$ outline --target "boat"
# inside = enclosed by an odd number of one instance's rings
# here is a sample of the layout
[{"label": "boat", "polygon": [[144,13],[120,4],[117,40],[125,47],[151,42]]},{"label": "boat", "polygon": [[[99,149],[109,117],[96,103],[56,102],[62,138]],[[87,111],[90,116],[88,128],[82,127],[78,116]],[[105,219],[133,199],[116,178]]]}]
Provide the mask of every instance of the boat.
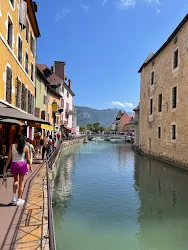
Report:
[{"label": "boat", "polygon": [[123,142],[125,140],[122,138],[112,138],[111,137],[110,142]]}]

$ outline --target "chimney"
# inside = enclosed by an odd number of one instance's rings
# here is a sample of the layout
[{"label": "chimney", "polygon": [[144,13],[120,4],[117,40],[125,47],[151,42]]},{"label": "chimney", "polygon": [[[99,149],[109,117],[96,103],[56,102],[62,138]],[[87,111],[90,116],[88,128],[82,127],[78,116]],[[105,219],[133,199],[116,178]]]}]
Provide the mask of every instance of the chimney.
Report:
[{"label": "chimney", "polygon": [[56,61],[54,63],[54,73],[58,75],[58,76],[64,80],[65,80],[65,68],[66,62]]},{"label": "chimney", "polygon": [[72,91],[72,82],[69,78],[68,82],[68,86]]}]

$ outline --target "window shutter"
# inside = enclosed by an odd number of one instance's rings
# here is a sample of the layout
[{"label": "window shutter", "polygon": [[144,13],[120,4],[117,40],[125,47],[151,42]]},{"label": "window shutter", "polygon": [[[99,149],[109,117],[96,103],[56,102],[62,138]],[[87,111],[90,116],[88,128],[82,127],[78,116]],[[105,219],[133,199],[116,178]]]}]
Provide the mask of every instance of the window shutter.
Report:
[{"label": "window shutter", "polygon": [[22,82],[22,88],[21,101],[21,109],[25,111],[26,111],[26,89],[24,84]]},{"label": "window shutter", "polygon": [[34,101],[34,97],[35,96],[31,95],[31,114],[34,114],[34,107],[35,109]]},{"label": "window shutter", "polygon": [[27,5],[26,1],[22,0],[20,0],[20,4],[19,15],[19,23],[25,27],[26,27],[27,23],[26,16],[27,18]]},{"label": "window shutter", "polygon": [[6,100],[7,102],[12,103],[12,72],[11,68],[7,67],[7,73],[6,88]]},{"label": "window shutter", "polygon": [[22,88],[21,81],[20,83],[17,79],[17,93],[16,104],[18,108],[21,108],[21,96]]}]

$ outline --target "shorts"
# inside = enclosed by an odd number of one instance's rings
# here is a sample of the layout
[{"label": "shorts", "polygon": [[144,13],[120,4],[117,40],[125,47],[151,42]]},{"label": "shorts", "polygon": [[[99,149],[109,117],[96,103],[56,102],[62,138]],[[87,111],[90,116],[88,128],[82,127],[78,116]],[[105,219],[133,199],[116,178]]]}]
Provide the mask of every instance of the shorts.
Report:
[{"label": "shorts", "polygon": [[10,170],[13,176],[14,175],[25,175],[28,171],[27,163],[25,161],[22,161],[18,162],[11,162],[10,169]]}]

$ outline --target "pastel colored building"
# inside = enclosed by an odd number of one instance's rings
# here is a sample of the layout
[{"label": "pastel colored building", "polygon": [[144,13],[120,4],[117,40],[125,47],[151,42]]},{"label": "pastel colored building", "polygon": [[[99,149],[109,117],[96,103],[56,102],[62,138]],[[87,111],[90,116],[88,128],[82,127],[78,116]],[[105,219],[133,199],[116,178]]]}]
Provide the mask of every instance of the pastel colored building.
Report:
[{"label": "pastel colored building", "polygon": [[[36,3],[31,0],[1,0],[0,3],[0,106],[11,107],[27,114],[34,114],[35,106],[35,75],[36,53],[36,43],[37,39],[40,35],[40,33],[36,17],[37,7]],[[19,132],[16,129],[15,125],[8,125],[2,139],[6,141],[8,140],[10,145],[12,138]],[[34,130],[31,124],[28,124],[27,130],[26,132],[28,137],[33,138],[33,134]],[[6,139],[7,133],[9,135]]]}]

